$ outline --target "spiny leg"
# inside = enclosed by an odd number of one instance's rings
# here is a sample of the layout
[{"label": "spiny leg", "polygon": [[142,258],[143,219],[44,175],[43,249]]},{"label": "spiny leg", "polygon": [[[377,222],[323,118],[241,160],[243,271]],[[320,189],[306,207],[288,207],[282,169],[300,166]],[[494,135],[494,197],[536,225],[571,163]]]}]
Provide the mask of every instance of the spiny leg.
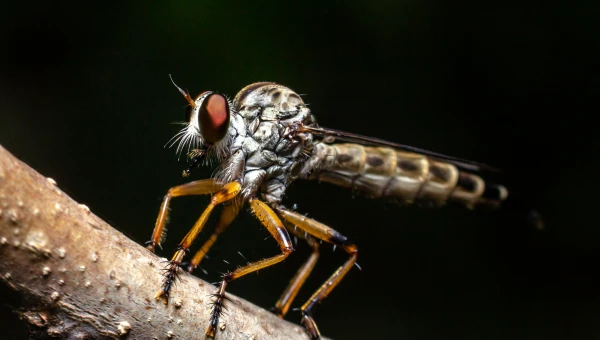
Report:
[{"label": "spiny leg", "polygon": [[215,295],[209,325],[206,330],[206,335],[214,338],[219,319],[223,306],[223,301],[225,298],[225,289],[228,283],[245,275],[270,266],[283,261],[293,250],[292,244],[288,234],[283,224],[272,209],[265,203],[254,198],[249,201],[252,211],[279,244],[282,253],[278,255],[248,264],[224,275],[219,287],[218,291]]},{"label": "spiny leg", "polygon": [[170,188],[165,196],[164,196],[151,239],[147,245],[147,249],[153,252],[158,244],[160,247],[160,243],[164,240],[165,230],[165,224],[168,214],[170,201],[174,197],[196,195],[210,194],[219,190],[222,187],[215,183],[213,179],[205,179],[203,180],[193,181],[182,185]]},{"label": "spiny leg", "polygon": [[239,213],[241,205],[234,200],[228,204],[224,206],[218,221],[215,230],[208,240],[204,243],[200,250],[198,250],[192,259],[188,267],[188,272],[193,272],[197,267],[201,261],[205,256],[216,241],[219,235],[226,230]]},{"label": "spiny leg", "polygon": [[295,236],[306,240],[310,247],[313,249],[311,254],[304,264],[300,267],[276,303],[273,311],[281,318],[285,316],[299,291],[314,268],[319,257],[319,244],[317,240],[303,231],[297,228],[286,221],[284,221],[287,231],[295,235]]},{"label": "spiny leg", "polygon": [[168,304],[169,290],[176,279],[177,271],[186,252],[190,247],[192,243],[202,229],[209,217],[214,207],[237,196],[241,189],[241,185],[237,182],[232,182],[225,185],[211,197],[211,201],[195,224],[180,243],[178,249],[165,269],[165,280],[162,289],[155,295],[155,299],[158,300],[164,297],[164,303]]},{"label": "spiny leg", "polygon": [[327,280],[309,299],[301,308],[302,318],[302,322],[305,327],[308,334],[312,339],[320,339],[320,333],[315,322],[311,315],[314,307],[328,296],[331,291],[335,288],[356,262],[358,250],[355,245],[349,243],[347,238],[333,229],[321,223],[297,213],[286,209],[282,207],[275,208],[281,217],[317,238],[340,246],[350,255],[349,259],[330,276]]}]

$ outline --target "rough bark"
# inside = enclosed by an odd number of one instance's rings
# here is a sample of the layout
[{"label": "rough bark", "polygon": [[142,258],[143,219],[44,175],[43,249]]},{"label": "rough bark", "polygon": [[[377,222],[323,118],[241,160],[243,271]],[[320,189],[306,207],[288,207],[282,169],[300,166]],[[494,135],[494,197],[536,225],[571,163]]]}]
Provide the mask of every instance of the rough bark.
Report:
[{"label": "rough bark", "polygon": [[[78,204],[59,189],[54,181],[41,175],[17,159],[0,146],[0,281],[11,287],[23,299],[18,313],[28,323],[32,339],[204,339],[204,332],[209,319],[211,296],[216,290],[215,286],[182,272],[167,306],[152,299],[162,282],[161,269],[164,265],[161,259],[110,226],[92,213],[86,206]],[[227,312],[222,318],[216,339],[307,339],[301,326],[280,319],[271,313],[228,293]]]}]

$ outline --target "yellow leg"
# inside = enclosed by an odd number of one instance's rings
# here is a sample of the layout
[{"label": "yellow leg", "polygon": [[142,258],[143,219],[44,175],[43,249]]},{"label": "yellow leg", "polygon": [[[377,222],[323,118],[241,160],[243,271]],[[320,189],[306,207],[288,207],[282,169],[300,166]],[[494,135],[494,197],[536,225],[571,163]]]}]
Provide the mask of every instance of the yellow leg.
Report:
[{"label": "yellow leg", "polygon": [[311,254],[304,264],[299,269],[291,280],[275,305],[274,311],[281,319],[285,316],[299,291],[314,268],[319,257],[319,243],[313,237],[302,232],[294,226],[290,226],[289,222],[285,221],[286,226],[288,231],[298,237],[305,239],[309,245],[313,250]]},{"label": "yellow leg", "polygon": [[165,228],[165,224],[167,217],[171,198],[175,197],[193,195],[197,195],[210,194],[219,190],[221,187],[215,184],[213,179],[205,179],[186,183],[186,184],[170,188],[165,196],[164,196],[152,236],[151,241],[148,242],[147,249],[151,251],[155,250],[156,246],[160,246],[160,243],[164,240],[166,232]]},{"label": "yellow leg", "polygon": [[237,196],[241,189],[241,185],[237,182],[232,182],[225,185],[213,195],[209,204],[200,217],[178,246],[178,249],[165,269],[165,280],[162,288],[155,296],[156,300],[164,299],[164,303],[168,304],[169,291],[177,276],[177,270],[186,252],[189,248],[194,240],[205,225],[214,207]]},{"label": "yellow leg", "polygon": [[188,268],[188,272],[192,272],[198,266],[201,261],[205,256],[216,241],[219,235],[227,229],[227,228],[237,216],[240,210],[241,205],[234,203],[229,204],[224,207],[214,232],[210,237],[197,252],[192,259]]},{"label": "yellow leg", "polygon": [[253,212],[260,221],[277,241],[280,247],[282,253],[278,255],[248,264],[224,275],[219,287],[218,291],[215,295],[215,300],[213,304],[213,308],[209,325],[206,330],[206,336],[214,338],[219,319],[223,306],[223,302],[225,298],[225,289],[228,283],[236,279],[245,275],[270,266],[283,261],[293,250],[292,244],[285,228],[281,221],[272,209],[265,203],[256,199],[251,199],[249,202]]},{"label": "yellow leg", "polygon": [[309,299],[301,308],[302,316],[302,322],[305,327],[307,332],[311,339],[320,339],[320,333],[314,320],[311,315],[314,307],[328,296],[330,293],[339,283],[356,262],[358,250],[354,245],[350,243],[346,237],[333,229],[319,222],[282,207],[275,208],[282,218],[317,238],[340,246],[350,255],[349,259],[330,276],[327,280]]}]

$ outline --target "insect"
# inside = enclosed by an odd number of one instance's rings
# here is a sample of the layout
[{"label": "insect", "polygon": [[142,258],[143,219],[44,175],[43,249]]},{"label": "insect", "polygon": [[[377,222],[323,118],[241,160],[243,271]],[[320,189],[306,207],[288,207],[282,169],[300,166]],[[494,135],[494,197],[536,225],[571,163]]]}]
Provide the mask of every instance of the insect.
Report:
[{"label": "insect", "polygon": [[178,143],[177,152],[189,149],[190,166],[183,172],[184,177],[206,159],[217,159],[217,168],[213,178],[194,181],[170,188],[163,200],[148,249],[152,251],[164,240],[165,224],[171,199],[178,196],[212,194],[210,202],[195,224],[183,239],[165,269],[164,283],[154,298],[168,303],[169,295],[184,257],[216,206],[223,205],[215,231],[194,255],[187,269],[191,272],[195,269],[223,231],[229,226],[246,204],[279,245],[280,253],[268,258],[247,264],[223,275],[214,298],[211,316],[206,329],[206,336],[214,337],[225,300],[226,288],[229,283],[245,275],[281,262],[294,251],[289,234],[305,238],[314,251],[291,280],[275,306],[275,312],[281,317],[285,316],[298,292],[314,267],[319,254],[319,241],[330,243],[343,249],[349,257],[300,308],[302,323],[311,339],[320,339],[320,333],[312,315],[314,307],[325,299],[357,262],[358,248],[346,236],[328,226],[286,207],[282,201],[287,188],[295,179],[314,179],[354,189],[370,197],[395,199],[410,203],[424,201],[440,205],[453,201],[471,207],[480,205],[499,206],[508,198],[508,191],[504,186],[488,183],[478,174],[497,171],[489,166],[383,140],[320,127],[315,117],[299,95],[286,86],[270,82],[258,82],[244,87],[232,101],[222,94],[210,91],[204,92],[194,98],[173,83],[191,106],[186,124],[174,138],[173,146]]}]

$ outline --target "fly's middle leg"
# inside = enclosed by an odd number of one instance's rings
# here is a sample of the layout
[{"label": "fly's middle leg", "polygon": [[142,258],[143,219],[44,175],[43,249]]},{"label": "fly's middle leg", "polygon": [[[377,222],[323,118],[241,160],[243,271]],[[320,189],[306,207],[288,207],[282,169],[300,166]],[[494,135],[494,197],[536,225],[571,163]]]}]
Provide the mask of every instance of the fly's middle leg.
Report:
[{"label": "fly's middle leg", "polygon": [[250,263],[224,275],[220,284],[217,292],[214,296],[213,307],[209,324],[206,330],[206,336],[214,338],[219,319],[223,308],[223,303],[225,299],[225,289],[228,283],[245,275],[270,266],[280,262],[289,256],[293,250],[292,244],[288,234],[282,222],[273,210],[266,203],[254,198],[249,200],[251,210],[279,244],[282,253],[272,257]]},{"label": "fly's middle leg", "polygon": [[156,300],[164,299],[164,303],[167,304],[168,302],[170,288],[177,278],[177,271],[186,252],[190,247],[192,243],[195,239],[206,223],[212,211],[216,206],[237,196],[241,189],[241,185],[237,182],[232,182],[225,185],[211,197],[211,201],[195,224],[180,243],[176,252],[165,269],[165,279],[162,288],[155,296]]},{"label": "fly's middle leg", "polygon": [[349,259],[330,276],[327,280],[309,299],[301,308],[302,318],[302,322],[308,334],[313,340],[320,339],[320,333],[316,324],[311,314],[314,307],[327,297],[349,271],[356,262],[358,250],[355,245],[349,243],[347,238],[333,229],[321,223],[297,213],[286,209],[282,207],[275,208],[281,217],[318,239],[340,246],[350,255]]},{"label": "fly's middle leg", "polygon": [[220,216],[215,229],[213,233],[210,237],[195,254],[189,264],[187,270],[190,274],[197,268],[199,264],[209,251],[216,241],[219,235],[224,232],[237,216],[240,210],[241,204],[240,204],[234,200],[226,203]]}]

